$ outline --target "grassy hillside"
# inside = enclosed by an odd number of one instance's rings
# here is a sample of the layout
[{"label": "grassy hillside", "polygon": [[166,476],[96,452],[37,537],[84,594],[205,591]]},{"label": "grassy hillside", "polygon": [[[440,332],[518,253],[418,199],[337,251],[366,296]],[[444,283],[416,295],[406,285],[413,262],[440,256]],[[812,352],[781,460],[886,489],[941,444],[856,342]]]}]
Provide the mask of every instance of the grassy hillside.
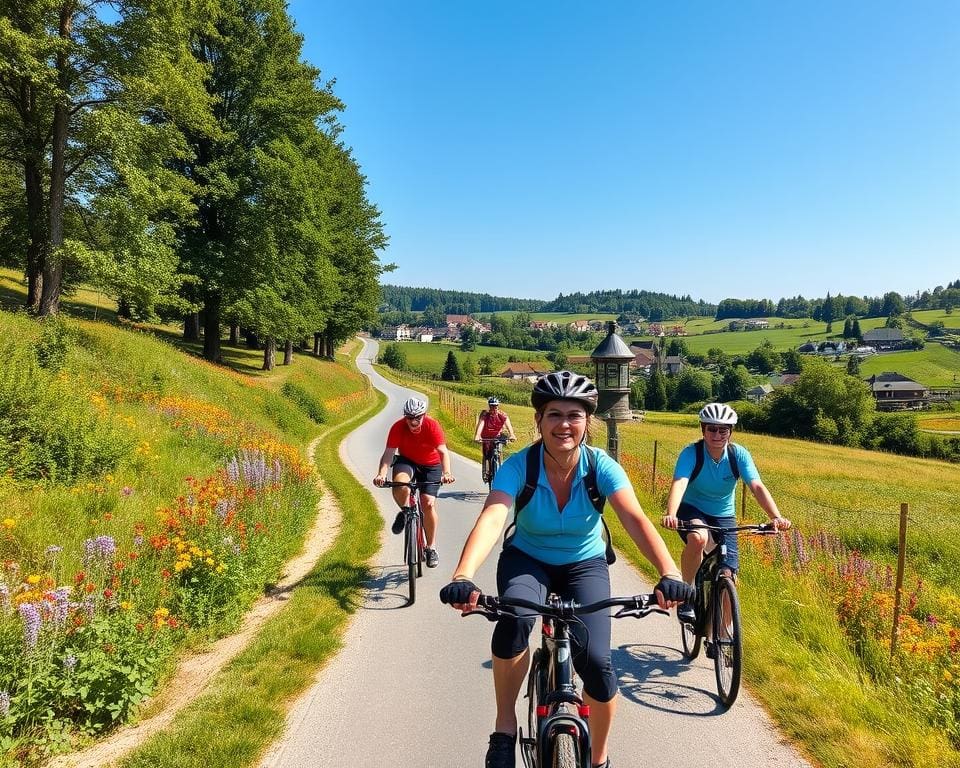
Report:
[{"label": "grassy hillside", "polygon": [[935,342],[927,342],[923,350],[909,351],[902,351],[872,355],[861,362],[860,370],[863,377],[886,371],[896,371],[929,387],[960,387],[960,353]]},{"label": "grassy hillside", "polygon": [[[453,351],[461,363],[470,358],[478,368],[480,358],[489,357],[493,362],[493,370],[497,371],[508,364],[510,357],[522,361],[535,361],[546,362],[545,352],[481,346],[477,346],[474,352],[461,352],[459,344],[440,343],[400,342],[401,348],[405,355],[408,369],[414,372],[427,375],[439,374],[442,370],[449,353]],[[380,340],[381,351],[386,342]]]},{"label": "grassy hillside", "polygon": [[[319,492],[305,454],[307,442],[372,404],[375,397],[343,353],[335,363],[301,356],[270,374],[212,365],[176,346],[163,334],[79,318],[112,316],[106,306],[85,303],[81,294],[67,308],[75,317],[41,323],[20,313],[0,311],[0,505],[0,751],[3,765],[32,765],[52,751],[63,751],[79,734],[96,734],[129,717],[167,674],[179,651],[230,631],[253,600],[275,579],[284,561],[298,550],[314,515]],[[15,281],[3,284],[4,297],[19,303]],[[246,350],[231,350],[239,359],[257,355]]]}]

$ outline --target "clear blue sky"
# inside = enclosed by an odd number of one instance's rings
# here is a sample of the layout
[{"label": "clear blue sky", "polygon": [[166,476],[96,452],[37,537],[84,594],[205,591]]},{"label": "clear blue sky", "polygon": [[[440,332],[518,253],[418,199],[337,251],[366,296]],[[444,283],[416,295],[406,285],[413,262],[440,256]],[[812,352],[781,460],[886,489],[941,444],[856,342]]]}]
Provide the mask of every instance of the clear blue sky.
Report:
[{"label": "clear blue sky", "polygon": [[643,289],[718,301],[727,297],[776,299],[797,295],[910,293],[960,279],[960,2],[865,0],[678,1],[460,0],[294,0],[289,8],[305,40],[304,53],[344,102],[344,137],[368,178],[368,196],[380,209],[390,244],[380,258],[398,267],[384,282],[544,299],[578,290]]}]

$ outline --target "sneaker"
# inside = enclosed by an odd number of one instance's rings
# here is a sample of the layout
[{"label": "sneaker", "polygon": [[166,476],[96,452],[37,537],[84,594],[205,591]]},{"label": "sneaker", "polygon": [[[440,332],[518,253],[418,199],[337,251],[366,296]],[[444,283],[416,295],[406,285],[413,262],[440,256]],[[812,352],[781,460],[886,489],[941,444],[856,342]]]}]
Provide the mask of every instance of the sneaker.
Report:
[{"label": "sneaker", "polygon": [[598,764],[593,766],[593,768],[611,768],[611,763],[609,757],[608,757],[603,764]]},{"label": "sneaker", "polygon": [[677,607],[677,616],[680,622],[688,624],[694,624],[696,621],[696,616],[694,606],[688,603],[685,603]]},{"label": "sneaker", "polygon": [[717,655],[717,647],[715,643],[711,641],[706,641],[704,646],[705,650],[705,656],[710,659],[716,659]]},{"label": "sneaker", "polygon": [[485,768],[515,768],[516,764],[515,753],[515,737],[509,734],[499,732],[495,732],[490,735],[488,748],[485,761]]},{"label": "sneaker", "polygon": [[403,509],[397,513],[391,527],[392,534],[399,534],[403,532],[405,523],[405,515]]},{"label": "sneaker", "polygon": [[425,548],[425,557],[427,568],[434,568],[438,566],[439,560],[437,549],[432,548]]}]

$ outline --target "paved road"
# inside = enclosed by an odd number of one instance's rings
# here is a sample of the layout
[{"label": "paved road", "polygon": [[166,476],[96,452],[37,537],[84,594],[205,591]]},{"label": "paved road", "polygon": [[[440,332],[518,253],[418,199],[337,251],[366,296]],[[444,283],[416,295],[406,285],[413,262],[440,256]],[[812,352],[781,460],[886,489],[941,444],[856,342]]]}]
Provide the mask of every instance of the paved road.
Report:
[{"label": "paved road", "polygon": [[[452,468],[457,482],[440,490],[439,568],[423,572],[416,604],[409,607],[399,538],[386,529],[363,604],[346,632],[344,648],[290,712],[286,733],[266,757],[260,768],[294,768],[346,766],[361,768],[480,768],[494,717],[489,642],[492,625],[480,617],[464,618],[440,603],[436,595],[448,578],[485,497],[477,463],[454,455]],[[763,711],[743,692],[731,711],[723,712],[717,704],[712,666],[702,657],[692,664],[682,662],[676,618],[653,614],[643,620],[614,620],[614,663],[619,672],[622,699],[611,742],[611,760],[617,768],[646,765],[660,768],[785,766],[808,766],[790,747],[783,744]],[[368,341],[359,366],[391,399],[387,409],[347,437],[340,453],[356,477],[371,485],[389,424],[400,415],[399,403],[412,393],[378,377],[369,365],[376,345]],[[616,595],[649,592],[651,588],[621,559],[612,568],[613,590]],[[386,521],[392,521],[395,513],[389,489],[372,489]],[[475,581],[483,588],[493,589],[496,557],[493,553]],[[522,723],[525,700],[519,702]]]}]

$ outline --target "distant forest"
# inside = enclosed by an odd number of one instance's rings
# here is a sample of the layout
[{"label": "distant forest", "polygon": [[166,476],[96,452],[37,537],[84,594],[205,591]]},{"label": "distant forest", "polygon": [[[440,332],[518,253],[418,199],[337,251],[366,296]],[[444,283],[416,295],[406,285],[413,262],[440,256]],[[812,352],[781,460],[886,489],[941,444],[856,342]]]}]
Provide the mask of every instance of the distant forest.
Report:
[{"label": "distant forest", "polygon": [[801,296],[780,299],[776,304],[766,299],[725,299],[718,305],[692,299],[689,295],[681,297],[642,290],[616,290],[560,295],[552,301],[491,296],[486,294],[418,287],[383,285],[380,312],[429,312],[440,314],[480,314],[504,311],[589,313],[614,313],[620,315],[635,315],[653,321],[676,317],[712,316],[718,319],[757,317],[812,318],[829,322],[851,316],[868,317],[897,315],[909,309],[960,309],[960,279],[943,286],[911,295],[889,292],[880,297],[829,295],[823,298],[807,299]]}]

